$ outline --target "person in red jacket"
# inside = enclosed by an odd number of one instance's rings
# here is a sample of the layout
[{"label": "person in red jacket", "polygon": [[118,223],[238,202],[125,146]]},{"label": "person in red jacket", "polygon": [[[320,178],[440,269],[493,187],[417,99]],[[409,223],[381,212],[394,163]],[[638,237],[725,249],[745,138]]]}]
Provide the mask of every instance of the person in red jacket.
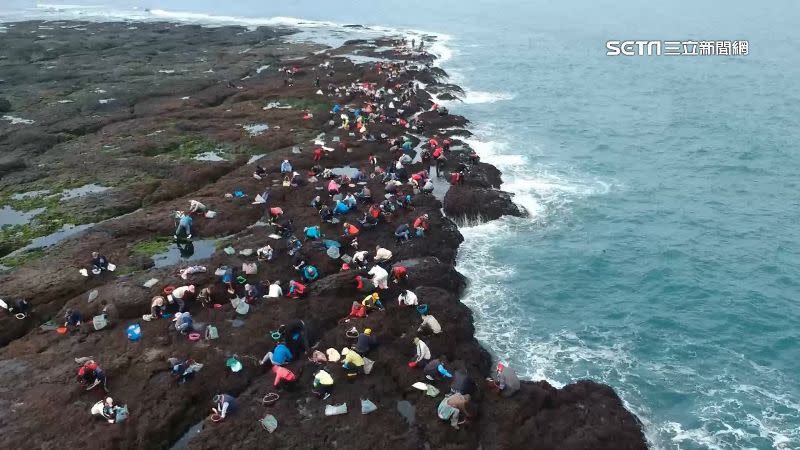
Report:
[{"label": "person in red jacket", "polygon": [[270,214],[270,218],[272,222],[284,214],[282,208],[278,207],[271,207],[269,210]]},{"label": "person in red jacket", "polygon": [[422,214],[424,215],[417,217],[413,223],[413,227],[417,230],[417,236],[424,236],[425,231],[429,230],[429,214]]},{"label": "person in red jacket", "polygon": [[391,268],[391,275],[394,283],[398,283],[401,281],[408,279],[407,268],[401,265],[396,265]]},{"label": "person in red jacket", "polygon": [[354,225],[347,222],[343,224],[344,234],[343,236],[356,236],[359,234],[360,230]]},{"label": "person in red jacket", "polygon": [[351,310],[348,317],[361,318],[366,317],[367,313],[366,312],[366,307],[362,304],[356,301],[354,301],[351,307]]},{"label": "person in red jacket", "polygon": [[321,147],[318,147],[314,149],[313,156],[313,160],[316,161],[320,161],[322,157],[323,153],[323,151]]},{"label": "person in red jacket", "polygon": [[284,389],[290,390],[294,387],[297,380],[296,374],[287,368],[282,366],[276,365],[272,365],[272,372],[276,375],[273,384],[274,388],[279,389]]}]

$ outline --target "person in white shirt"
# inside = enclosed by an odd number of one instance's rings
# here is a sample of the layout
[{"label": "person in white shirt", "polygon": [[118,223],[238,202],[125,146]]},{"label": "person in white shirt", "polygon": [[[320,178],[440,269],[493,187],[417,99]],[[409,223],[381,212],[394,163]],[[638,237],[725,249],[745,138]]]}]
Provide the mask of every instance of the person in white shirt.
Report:
[{"label": "person in white shirt", "polygon": [[375,262],[378,263],[387,261],[391,259],[393,255],[392,252],[378,245],[376,248]]},{"label": "person in white shirt", "polygon": [[205,214],[207,211],[207,207],[202,203],[198,201],[194,200],[190,200],[190,207],[189,211],[190,213],[201,214]]},{"label": "person in white shirt", "polygon": [[272,259],[273,255],[273,250],[271,246],[267,245],[263,247],[258,249],[257,249],[256,253],[259,258],[261,259],[268,260],[268,261]]},{"label": "person in white shirt", "polygon": [[376,265],[372,267],[368,273],[368,275],[372,276],[372,283],[379,289],[388,289],[388,272],[381,267]]},{"label": "person in white shirt", "polygon": [[401,306],[405,305],[406,306],[414,306],[418,305],[418,298],[415,293],[409,290],[406,290],[398,296],[398,305]]},{"label": "person in white shirt", "polygon": [[441,334],[442,330],[441,326],[437,319],[432,315],[423,315],[421,324],[417,331],[419,333],[426,331],[428,331],[434,334]]},{"label": "person in white shirt", "polygon": [[414,341],[416,348],[415,360],[411,363],[413,363],[412,367],[424,367],[428,362],[431,358],[430,350],[426,343],[419,338],[417,336]]},{"label": "person in white shirt", "polygon": [[354,255],[352,259],[353,264],[357,267],[365,267],[367,263],[367,259],[368,251],[366,250],[361,250],[363,251],[358,251],[354,253]]},{"label": "person in white shirt", "polygon": [[277,280],[270,284],[268,291],[268,294],[263,297],[267,298],[278,298],[283,296],[283,292],[278,280],[277,282]]}]

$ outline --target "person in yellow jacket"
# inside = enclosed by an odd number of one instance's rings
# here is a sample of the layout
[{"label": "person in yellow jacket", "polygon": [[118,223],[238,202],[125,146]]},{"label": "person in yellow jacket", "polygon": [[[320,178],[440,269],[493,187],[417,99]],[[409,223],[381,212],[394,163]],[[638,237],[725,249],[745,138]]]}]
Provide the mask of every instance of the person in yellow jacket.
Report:
[{"label": "person in yellow jacket", "polygon": [[348,377],[356,376],[359,372],[363,372],[364,360],[362,356],[358,354],[354,349],[344,348],[341,353],[344,357],[342,366],[347,372]]},{"label": "person in yellow jacket", "polygon": [[321,369],[316,372],[313,383],[313,391],[316,395],[320,396],[323,400],[329,397],[334,384],[334,381],[332,377],[327,371]]},{"label": "person in yellow jacket", "polygon": [[375,309],[383,310],[383,306],[378,293],[375,292],[365,297],[362,301],[362,304],[367,310],[369,312]]}]

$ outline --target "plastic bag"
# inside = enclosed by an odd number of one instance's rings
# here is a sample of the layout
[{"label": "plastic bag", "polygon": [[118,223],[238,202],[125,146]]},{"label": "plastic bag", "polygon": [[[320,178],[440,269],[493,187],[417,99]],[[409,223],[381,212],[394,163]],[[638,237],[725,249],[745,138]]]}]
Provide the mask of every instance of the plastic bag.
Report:
[{"label": "plastic bag", "polygon": [[258,269],[257,268],[257,264],[255,263],[243,263],[242,266],[242,271],[247,275],[253,275],[257,274]]},{"label": "plastic bag", "polygon": [[99,293],[97,289],[93,289],[88,295],[88,302],[90,303],[97,299],[97,298],[99,295]]},{"label": "plastic bag", "polygon": [[339,415],[347,413],[347,405],[348,404],[344,403],[339,405],[326,405],[325,410],[325,415],[328,416]]},{"label": "plastic bag", "polygon": [[262,427],[270,433],[274,432],[278,425],[277,419],[273,416],[269,414],[260,420]]},{"label": "plastic bag", "polygon": [[218,339],[219,337],[218,329],[214,326],[212,325],[208,325],[205,330],[205,338],[209,340]]},{"label": "plastic bag", "polygon": [[375,363],[376,362],[368,358],[364,357],[362,358],[364,361],[364,366],[363,370],[365,374],[370,374],[374,366]]},{"label": "plastic bag", "polygon": [[377,410],[377,406],[374,403],[367,399],[361,399],[361,413],[364,415],[368,414]]},{"label": "plastic bag", "polygon": [[128,418],[129,414],[128,407],[125,405],[122,406],[117,408],[116,411],[116,418],[115,423],[119,423],[122,422]]},{"label": "plastic bag", "polygon": [[92,320],[93,324],[95,330],[100,330],[104,328],[108,325],[107,317],[104,315],[96,315],[98,316],[94,316]]},{"label": "plastic bag", "polygon": [[339,248],[335,247],[329,247],[326,252],[329,257],[333,259],[335,259],[339,258],[340,254],[340,252]]},{"label": "plastic bag", "polygon": [[244,315],[245,315],[249,312],[250,306],[249,304],[242,300],[238,304],[235,309],[237,314]]},{"label": "plastic bag", "polygon": [[427,387],[426,395],[430,397],[434,397],[438,396],[440,392],[435,386],[428,384]]}]

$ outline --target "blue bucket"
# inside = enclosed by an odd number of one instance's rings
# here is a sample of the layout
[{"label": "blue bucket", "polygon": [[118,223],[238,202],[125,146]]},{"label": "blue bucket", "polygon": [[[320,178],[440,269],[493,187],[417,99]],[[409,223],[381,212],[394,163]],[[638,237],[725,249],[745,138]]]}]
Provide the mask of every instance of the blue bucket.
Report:
[{"label": "blue bucket", "polygon": [[137,324],[132,324],[128,326],[127,331],[127,335],[128,339],[134,342],[140,340],[142,336],[140,324],[136,323]]},{"label": "blue bucket", "polygon": [[428,311],[428,305],[426,304],[422,304],[418,305],[416,309],[417,309],[418,313],[422,315],[426,315]]}]

